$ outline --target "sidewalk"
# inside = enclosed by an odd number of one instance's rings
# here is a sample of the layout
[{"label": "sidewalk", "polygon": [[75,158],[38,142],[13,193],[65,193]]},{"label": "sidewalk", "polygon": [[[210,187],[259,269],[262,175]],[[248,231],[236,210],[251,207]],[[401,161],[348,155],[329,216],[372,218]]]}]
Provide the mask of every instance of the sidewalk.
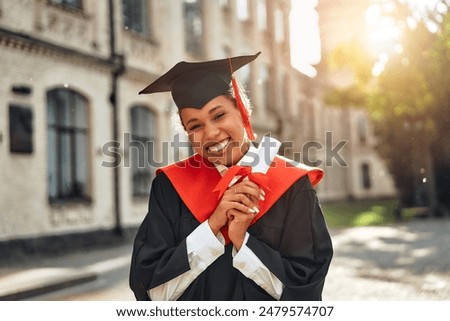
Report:
[{"label": "sidewalk", "polygon": [[[450,300],[450,218],[443,219],[426,219],[385,227],[367,227],[336,229],[331,230],[335,253],[326,282],[323,299],[327,301],[356,300]],[[93,281],[103,274],[113,270],[130,266],[131,244],[122,245],[86,252],[71,253],[63,256],[42,258],[38,260],[23,257],[14,262],[0,262],[0,300],[25,300],[54,291]],[[125,293],[130,291],[122,281]]]},{"label": "sidewalk", "polygon": [[122,244],[122,245],[90,251],[81,251],[53,257],[45,257],[37,261],[35,256],[28,258],[21,257],[17,262],[8,262],[0,264],[0,300],[24,300],[59,290],[96,280],[102,274],[118,269],[129,266],[131,253],[131,244]]},{"label": "sidewalk", "polygon": [[335,253],[326,282],[323,296],[324,300],[418,300],[450,300],[450,218],[437,219],[417,219],[407,223],[398,224],[386,227],[363,227],[347,229],[337,229],[331,230]]}]

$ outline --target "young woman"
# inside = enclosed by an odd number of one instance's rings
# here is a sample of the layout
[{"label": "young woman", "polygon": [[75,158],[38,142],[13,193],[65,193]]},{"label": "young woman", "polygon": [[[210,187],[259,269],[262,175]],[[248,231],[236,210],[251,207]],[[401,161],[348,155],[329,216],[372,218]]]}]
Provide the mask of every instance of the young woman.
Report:
[{"label": "young woman", "polygon": [[[320,169],[294,165],[288,160],[278,156],[268,161],[267,157],[257,157],[259,152],[250,140],[253,135],[241,92],[232,77],[232,68],[237,69],[257,58],[258,54],[250,56],[242,56],[226,59],[194,63],[180,62],[140,93],[170,91],[179,111],[181,120],[196,154],[187,159],[158,170],[151,189],[148,212],[137,234],[133,250],[130,275],[130,286],[138,300],[321,300],[321,295],[332,256],[332,244],[316,193],[313,187],[323,177]],[[256,170],[264,161],[269,169],[264,174]]]}]

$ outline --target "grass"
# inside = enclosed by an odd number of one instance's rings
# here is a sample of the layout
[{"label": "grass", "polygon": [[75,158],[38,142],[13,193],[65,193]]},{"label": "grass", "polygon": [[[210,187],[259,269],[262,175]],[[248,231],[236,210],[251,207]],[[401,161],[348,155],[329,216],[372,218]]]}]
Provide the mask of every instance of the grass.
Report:
[{"label": "grass", "polygon": [[[386,200],[366,200],[344,201],[328,202],[321,204],[329,227],[351,227],[377,225],[386,225],[393,224],[395,221],[394,210],[399,202],[395,199],[390,199]],[[407,219],[413,216],[412,211],[403,211],[402,214],[403,219]]]}]

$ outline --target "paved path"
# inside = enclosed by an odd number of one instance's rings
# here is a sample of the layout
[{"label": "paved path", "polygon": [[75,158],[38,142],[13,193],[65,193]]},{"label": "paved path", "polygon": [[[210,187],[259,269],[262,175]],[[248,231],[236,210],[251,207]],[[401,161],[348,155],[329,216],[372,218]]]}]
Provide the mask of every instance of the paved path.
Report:
[{"label": "paved path", "polygon": [[332,229],[332,236],[335,252],[323,295],[323,300],[450,300],[450,218],[434,220],[428,219],[412,221],[406,224],[399,224],[387,227],[365,227],[346,229]]},{"label": "paved path", "polygon": [[[370,227],[335,229],[331,230],[335,252],[323,295],[323,299],[328,301],[355,300],[450,300],[450,218],[436,220],[428,219],[385,227]],[[0,262],[0,299],[14,300],[19,299],[63,300],[72,298],[83,300],[132,300],[133,296],[128,288],[127,274],[131,250],[130,243],[120,246],[87,252],[80,252],[52,258],[34,259],[22,258],[14,262]],[[94,284],[93,280],[104,280],[104,275],[113,273],[116,282],[105,281],[100,291],[92,291],[93,295],[82,293],[80,284]],[[76,292],[75,296],[68,294]]]}]

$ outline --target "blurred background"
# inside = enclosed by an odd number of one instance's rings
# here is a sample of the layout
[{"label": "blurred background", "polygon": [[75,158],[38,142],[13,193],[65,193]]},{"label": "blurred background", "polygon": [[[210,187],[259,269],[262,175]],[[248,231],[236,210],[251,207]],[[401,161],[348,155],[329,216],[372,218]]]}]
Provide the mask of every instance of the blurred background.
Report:
[{"label": "blurred background", "polygon": [[331,300],[450,300],[449,216],[450,200],[450,39],[449,1],[441,0],[148,0],[0,0],[0,286],[0,299],[87,300],[133,300],[127,284],[131,242],[147,210],[149,190],[156,168],[192,154],[184,134],[176,124],[176,110],[169,93],[139,96],[138,92],[178,62],[207,60],[262,52],[258,60],[236,72],[254,104],[252,123],[259,138],[268,133],[283,142],[280,153],[297,161],[325,169],[325,178],[317,188],[333,238],[336,252],[323,298]]}]

